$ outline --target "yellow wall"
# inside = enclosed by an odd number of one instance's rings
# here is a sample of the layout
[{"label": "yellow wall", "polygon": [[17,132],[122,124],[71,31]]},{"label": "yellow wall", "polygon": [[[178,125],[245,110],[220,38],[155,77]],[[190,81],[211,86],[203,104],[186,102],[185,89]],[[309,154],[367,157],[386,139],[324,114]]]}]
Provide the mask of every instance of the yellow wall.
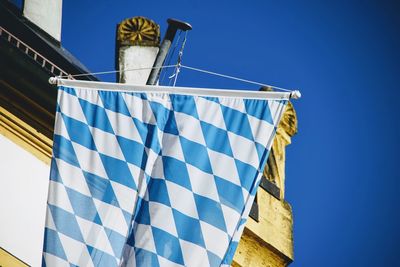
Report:
[{"label": "yellow wall", "polygon": [[257,196],[259,209],[259,222],[249,218],[234,258],[234,262],[233,266],[272,266],[270,267],[286,266],[293,261],[293,221],[291,208],[289,204],[283,200],[279,200],[274,197],[263,189],[259,188]]},{"label": "yellow wall", "polygon": [[30,265],[28,265],[17,258],[13,255],[9,253],[2,248],[0,248],[0,267],[26,267]]}]

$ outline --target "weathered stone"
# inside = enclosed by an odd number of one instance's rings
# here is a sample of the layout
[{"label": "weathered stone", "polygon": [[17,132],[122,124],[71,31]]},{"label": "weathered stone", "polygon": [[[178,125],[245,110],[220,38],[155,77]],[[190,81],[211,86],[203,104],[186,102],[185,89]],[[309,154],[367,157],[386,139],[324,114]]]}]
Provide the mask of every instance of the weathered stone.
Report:
[{"label": "weathered stone", "polygon": [[232,265],[233,267],[240,266],[257,266],[278,267],[287,265],[284,259],[282,259],[274,248],[264,243],[262,239],[261,239],[246,228],[243,234]]},{"label": "weathered stone", "polygon": [[[259,222],[249,218],[244,232],[235,255],[234,260],[235,264],[240,266],[285,266],[293,261],[293,224],[292,211],[290,206],[287,202],[277,199],[262,189],[258,189],[259,218]],[[271,258],[271,262],[268,262],[265,258]],[[265,265],[261,262],[269,263]]]},{"label": "weathered stone", "polygon": [[[264,175],[272,182],[280,188],[280,199],[284,199],[285,189],[285,163],[286,155],[285,150],[287,145],[291,144],[291,137],[297,133],[297,118],[296,113],[293,106],[291,102],[289,102],[283,114],[280,122],[278,126],[277,133],[271,149],[270,154],[266,166],[264,170]],[[261,89],[268,91],[271,89],[265,88]]]}]

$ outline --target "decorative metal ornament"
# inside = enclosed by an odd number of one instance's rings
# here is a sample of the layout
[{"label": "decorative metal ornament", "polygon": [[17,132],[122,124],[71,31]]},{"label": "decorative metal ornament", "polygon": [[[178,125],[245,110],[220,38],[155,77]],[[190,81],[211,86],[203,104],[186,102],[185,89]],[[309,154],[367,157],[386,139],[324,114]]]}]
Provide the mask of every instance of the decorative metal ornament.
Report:
[{"label": "decorative metal ornament", "polygon": [[128,18],[123,21],[118,25],[117,38],[119,45],[128,45],[151,46],[159,46],[160,42],[160,29],[159,25],[152,20],[140,16],[136,16],[138,17]]}]

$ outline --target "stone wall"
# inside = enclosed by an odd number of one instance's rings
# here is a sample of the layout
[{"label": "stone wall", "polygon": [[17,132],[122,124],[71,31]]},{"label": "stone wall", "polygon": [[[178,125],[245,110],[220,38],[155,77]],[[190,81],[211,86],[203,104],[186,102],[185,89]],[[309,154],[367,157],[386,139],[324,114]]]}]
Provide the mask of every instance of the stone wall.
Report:
[{"label": "stone wall", "polygon": [[259,222],[249,218],[234,258],[233,266],[269,266],[273,267],[286,266],[293,261],[293,224],[292,211],[290,205],[283,200],[278,200],[260,187],[258,192]]}]

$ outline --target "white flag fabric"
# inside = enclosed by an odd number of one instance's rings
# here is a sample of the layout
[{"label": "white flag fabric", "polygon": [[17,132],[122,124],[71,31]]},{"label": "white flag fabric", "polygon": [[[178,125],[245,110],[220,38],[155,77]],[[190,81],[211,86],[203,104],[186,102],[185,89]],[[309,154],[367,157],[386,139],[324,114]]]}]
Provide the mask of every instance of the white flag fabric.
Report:
[{"label": "white flag fabric", "polygon": [[268,93],[201,90],[195,91],[157,88],[158,91],[144,87],[133,88],[98,83],[98,89],[88,88],[94,86],[86,83],[64,81],[64,86],[59,87],[45,231],[42,266],[217,266],[230,265],[249,213],[276,130],[277,125],[290,93],[284,93],[268,98]]}]

